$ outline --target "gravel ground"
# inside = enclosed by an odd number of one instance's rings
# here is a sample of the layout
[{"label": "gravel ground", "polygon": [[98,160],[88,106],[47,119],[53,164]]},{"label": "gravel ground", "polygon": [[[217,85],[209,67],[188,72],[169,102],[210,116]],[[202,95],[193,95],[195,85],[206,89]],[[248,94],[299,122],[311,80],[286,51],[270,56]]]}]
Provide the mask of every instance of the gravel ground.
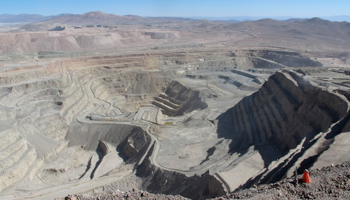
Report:
[{"label": "gravel ground", "polygon": [[350,162],[339,165],[334,165],[323,168],[319,170],[314,170],[310,171],[311,183],[306,183],[308,184],[302,182],[302,175],[298,175],[298,184],[296,185],[293,179],[285,179],[279,182],[271,184],[265,185],[261,185],[226,195],[221,197],[215,198],[215,200],[224,199],[250,199],[254,200],[267,199],[350,199]]},{"label": "gravel ground", "polygon": [[189,198],[185,198],[179,195],[173,196],[173,195],[153,194],[149,193],[145,191],[141,191],[136,189],[132,189],[134,190],[126,192],[118,191],[117,191],[111,194],[104,194],[96,196],[90,196],[84,195],[78,194],[80,195],[69,195],[62,199],[69,200],[122,200],[126,199],[131,200],[186,200]]},{"label": "gravel ground", "polygon": [[[257,186],[215,198],[215,200],[234,199],[250,199],[254,200],[281,199],[327,199],[350,199],[350,162],[349,162],[338,165],[333,165],[319,169],[310,171],[311,183],[306,184],[302,182],[302,174],[298,176],[298,184],[295,184],[294,178],[290,179],[285,179],[279,182],[271,184]],[[97,196],[77,195],[69,195],[64,199],[85,200],[120,200],[124,199],[161,200],[181,200],[188,199],[178,195],[177,196],[158,194],[153,194],[135,189],[131,190],[133,191],[125,192],[117,191],[112,194],[105,194]]]}]

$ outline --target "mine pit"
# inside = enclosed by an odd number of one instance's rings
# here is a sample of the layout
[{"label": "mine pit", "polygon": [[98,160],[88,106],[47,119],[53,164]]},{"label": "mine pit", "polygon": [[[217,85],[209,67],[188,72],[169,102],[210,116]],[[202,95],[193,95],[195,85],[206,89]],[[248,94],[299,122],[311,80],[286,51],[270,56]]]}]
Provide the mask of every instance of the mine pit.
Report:
[{"label": "mine pit", "polygon": [[[44,26],[39,24],[25,25],[20,32],[0,33],[0,168],[0,199],[48,199],[61,198],[69,194],[88,194],[95,195],[135,189],[157,194],[178,195],[193,199],[204,199],[217,197],[257,185],[272,183],[291,177],[297,166],[301,174],[305,168],[319,169],[330,163],[338,164],[349,160],[346,152],[338,149],[348,149],[349,143],[347,136],[350,130],[349,116],[350,80],[345,45],[338,52],[328,53],[328,48],[336,49],[340,47],[329,40],[326,46],[316,44],[322,40],[309,40],[300,43],[300,38],[291,37],[294,42],[275,43],[281,36],[272,39],[250,28],[236,30],[236,23],[226,27],[221,24],[214,25],[201,20],[182,28],[181,23],[172,24],[173,28],[157,28],[152,25],[122,24],[117,26],[98,24],[75,27],[67,25]],[[215,31],[220,28],[226,31]]]},{"label": "mine pit", "polygon": [[[293,165],[303,163],[307,151],[310,158],[316,155],[311,149],[313,144],[318,142],[320,134],[327,134],[328,128],[341,123],[338,133],[346,125],[342,121],[348,114],[348,100],[339,92],[329,92],[311,79],[305,80],[304,75],[292,70],[285,70],[273,73],[240,69],[224,69],[191,71],[180,74],[171,69],[159,71],[146,70],[126,71],[117,67],[98,66],[78,69],[73,72],[62,66],[60,79],[29,83],[24,86],[2,87],[3,95],[1,102],[10,102],[12,106],[2,111],[18,124],[11,135],[3,131],[3,139],[8,145],[3,145],[4,159],[2,180],[8,180],[2,187],[4,193],[13,191],[12,184],[24,181],[32,181],[41,189],[46,184],[57,186],[93,182],[86,189],[99,187],[100,183],[107,179],[110,188],[116,187],[127,188],[131,186],[151,192],[169,194],[175,193],[192,198],[203,198],[212,197],[234,191],[243,186],[248,187],[253,184],[274,182],[281,179]],[[134,182],[123,186],[118,185],[134,176]],[[26,173],[19,173],[10,176],[13,171],[27,169]],[[199,183],[203,186],[195,193],[191,190]],[[24,149],[16,152],[14,145]],[[110,176],[118,180],[111,181]],[[29,81],[33,78],[27,75]]]}]

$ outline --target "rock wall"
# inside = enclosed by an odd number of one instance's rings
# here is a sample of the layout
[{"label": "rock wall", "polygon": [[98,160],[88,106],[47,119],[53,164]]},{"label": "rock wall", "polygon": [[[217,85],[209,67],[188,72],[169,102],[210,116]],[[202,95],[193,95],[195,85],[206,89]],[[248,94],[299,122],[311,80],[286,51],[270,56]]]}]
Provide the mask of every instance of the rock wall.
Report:
[{"label": "rock wall", "polygon": [[129,150],[132,145],[134,151],[138,152],[140,150],[144,147],[147,147],[150,140],[149,136],[142,130],[142,128],[130,125],[108,125],[92,124],[90,125],[74,126],[67,132],[66,138],[69,142],[68,146],[79,146],[84,145],[86,150],[96,150],[100,141],[104,141],[109,143],[121,149],[121,152],[125,151],[125,155],[130,156],[136,154],[134,153],[127,152],[127,148]]},{"label": "rock wall", "polygon": [[232,110],[234,127],[233,134],[240,134],[241,140],[232,145],[236,148],[244,148],[254,144],[261,144],[269,141],[275,143],[282,149],[287,150],[295,147],[308,135],[313,136],[330,128],[332,124],[343,118],[347,115],[348,105],[345,99],[339,95],[326,91],[314,86],[294,72],[288,71],[278,72],[271,76],[267,82],[262,86],[260,90],[241,100]]},{"label": "rock wall", "polygon": [[186,112],[190,112],[197,109],[203,109],[208,107],[208,105],[204,102],[201,99],[199,91],[195,91],[185,86],[179,82],[177,81],[172,81],[168,86],[167,90],[164,92],[172,99],[173,99],[178,102],[182,102],[180,106],[176,109],[176,112],[172,115],[178,116],[183,114]]},{"label": "rock wall", "polygon": [[188,176],[180,172],[174,171],[170,171],[162,169],[154,165],[150,159],[154,149],[154,145],[149,152],[146,158],[137,168],[136,175],[142,179],[142,185],[143,189],[153,193],[172,194],[179,194],[186,197],[193,199],[205,199],[225,194],[224,188],[223,188],[221,183],[214,178],[208,171],[200,176],[196,175],[192,176]]},{"label": "rock wall", "polygon": [[278,51],[273,51],[267,50],[257,51],[253,50],[249,52],[252,57],[252,63],[253,61],[255,67],[258,68],[273,68],[294,67],[322,67],[322,64],[320,62],[312,60],[308,57],[302,55],[296,52]]},{"label": "rock wall", "polygon": [[33,180],[34,175],[45,159],[60,151],[67,144],[63,141],[67,126],[61,118],[59,114],[61,107],[55,100],[61,89],[66,87],[69,81],[65,70],[61,68],[59,62],[49,62],[44,65],[32,65],[18,69],[14,68],[9,68],[1,72],[0,91],[1,96],[0,99],[0,111],[1,115],[0,120],[0,137],[1,141],[0,156],[0,169],[2,172],[0,175],[0,191],[28,176],[29,180]]}]

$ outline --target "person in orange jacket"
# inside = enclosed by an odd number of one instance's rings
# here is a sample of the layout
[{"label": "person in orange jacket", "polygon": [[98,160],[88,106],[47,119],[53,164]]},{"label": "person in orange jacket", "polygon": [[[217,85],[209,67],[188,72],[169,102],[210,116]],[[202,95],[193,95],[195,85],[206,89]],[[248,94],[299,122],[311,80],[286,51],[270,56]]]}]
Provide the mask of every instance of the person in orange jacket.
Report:
[{"label": "person in orange jacket", "polygon": [[306,168],[303,175],[303,179],[302,177],[304,183],[311,183],[311,179],[309,173],[309,172]]}]

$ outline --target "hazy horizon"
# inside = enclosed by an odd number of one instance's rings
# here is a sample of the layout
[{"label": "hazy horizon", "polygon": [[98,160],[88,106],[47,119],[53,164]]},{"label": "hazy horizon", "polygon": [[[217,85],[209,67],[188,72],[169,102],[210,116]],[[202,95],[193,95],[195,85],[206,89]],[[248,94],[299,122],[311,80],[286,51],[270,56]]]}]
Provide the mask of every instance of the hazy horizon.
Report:
[{"label": "hazy horizon", "polygon": [[303,1],[299,0],[293,1],[278,1],[268,0],[264,1],[254,0],[239,1],[219,0],[215,1],[204,0],[200,1],[196,0],[188,1],[181,0],[175,1],[145,0],[147,1],[133,0],[129,1],[109,0],[102,0],[98,1],[92,0],[74,0],[76,1],[64,0],[59,1],[53,0],[18,0],[14,1],[3,1],[0,10],[0,14],[38,14],[46,16],[62,14],[62,13],[81,14],[93,11],[101,11],[109,14],[124,15],[132,14],[142,16],[165,17],[180,17],[191,18],[202,17],[211,18],[218,17],[218,18],[247,16],[252,17],[268,17],[272,18],[284,16],[290,16],[294,18],[331,17],[336,16],[349,15],[348,9],[350,6],[350,1],[342,0],[336,0],[332,1],[324,0],[317,0]]},{"label": "hazy horizon", "polygon": [[[176,16],[140,16],[145,18],[150,17],[163,17],[182,18],[188,18],[198,20],[205,19],[213,21],[253,21],[263,19],[283,20],[294,19],[303,19],[320,18],[325,20],[334,21],[345,21],[350,22],[350,15],[341,15],[337,16],[319,16],[309,17],[301,18],[303,17],[285,16],[229,16],[225,17],[215,16],[194,16],[190,17]],[[5,15],[12,15],[16,16],[25,15],[39,15],[41,14],[33,13],[9,14],[7,13],[1,14],[0,12],[0,16]],[[64,14],[68,15],[72,14],[73,15],[77,15],[79,14],[69,13],[60,13],[62,14],[54,15],[42,15],[40,16],[49,17],[54,17],[60,15],[64,15]],[[96,11],[89,11],[85,13],[94,12],[98,12]],[[112,13],[105,13],[108,14],[114,14]],[[129,15],[135,15],[133,14],[126,14]]]}]

